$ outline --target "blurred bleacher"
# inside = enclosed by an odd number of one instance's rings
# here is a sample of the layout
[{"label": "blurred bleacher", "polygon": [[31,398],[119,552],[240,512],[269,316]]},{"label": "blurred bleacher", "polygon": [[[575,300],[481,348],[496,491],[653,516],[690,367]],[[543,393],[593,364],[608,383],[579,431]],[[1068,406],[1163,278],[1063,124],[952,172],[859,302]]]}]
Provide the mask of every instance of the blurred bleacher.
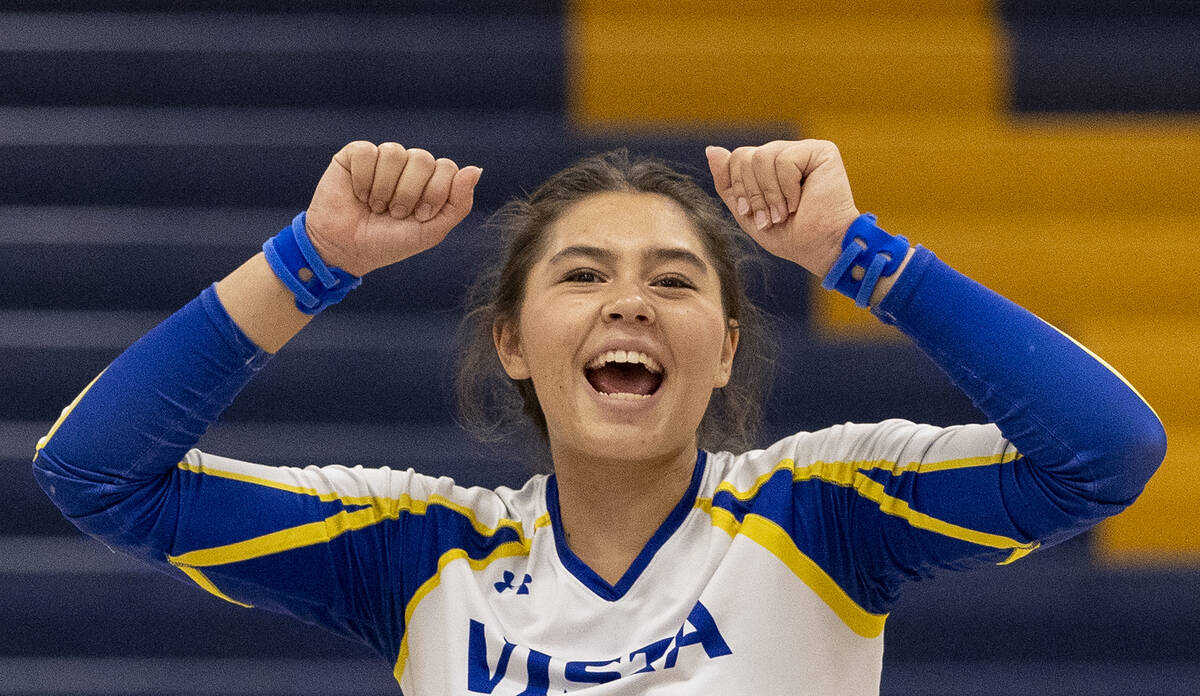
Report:
[{"label": "blurred bleacher", "polygon": [[[528,463],[469,441],[452,423],[449,346],[463,289],[495,246],[479,227],[488,212],[582,154],[624,144],[704,172],[702,147],[809,135],[839,142],[860,207],[1089,344],[1137,384],[1167,422],[1172,457],[1144,500],[1104,530],[1006,567],[913,588],[888,624],[883,694],[1200,694],[1200,531],[1200,513],[1183,475],[1200,452],[1197,414],[1200,293],[1188,270],[1200,247],[1190,230],[1200,193],[1200,9],[1194,3],[941,0],[821,0],[805,3],[765,0],[750,7],[705,0],[652,4],[623,0],[271,1],[151,0],[9,0],[0,11],[0,388],[0,483],[0,694],[368,694],[394,690],[389,668],[355,645],[273,615],[247,611],[131,563],[77,534],[36,488],[28,467],[34,444],[83,385],[141,333],[244,260],[304,206],[332,153],[349,139],[394,140],[485,168],[475,213],[438,248],[373,275],[338,308],[321,316],[277,357],[201,442],[210,451],[269,463],[409,466],[479,485],[520,484]],[[896,416],[945,425],[981,417],[923,356],[840,301],[812,291],[802,272],[768,258],[754,293],[777,315],[784,352],[768,415],[768,435]]]}]

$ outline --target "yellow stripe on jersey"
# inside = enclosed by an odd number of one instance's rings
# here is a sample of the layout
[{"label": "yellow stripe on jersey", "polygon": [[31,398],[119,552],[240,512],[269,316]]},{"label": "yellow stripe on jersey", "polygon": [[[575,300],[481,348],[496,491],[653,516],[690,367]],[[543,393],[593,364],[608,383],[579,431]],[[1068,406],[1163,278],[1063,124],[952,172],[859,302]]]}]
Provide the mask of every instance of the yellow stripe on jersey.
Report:
[{"label": "yellow stripe on jersey", "polygon": [[911,472],[920,473],[987,466],[1006,463],[1019,459],[1022,455],[1015,450],[1010,449],[1002,454],[966,457],[933,462],[913,461],[902,465],[890,459],[825,462],[818,461],[803,467],[796,468],[794,460],[788,459],[781,460],[774,468],[756,478],[751,487],[744,491],[738,491],[729,481],[719,485],[714,493],[725,491],[740,500],[748,500],[756,496],[761,487],[781,470],[790,470],[794,472],[793,478],[798,481],[810,478],[807,473],[810,469],[825,470],[836,470],[842,472],[842,478],[847,478],[855,471],[886,469],[893,475]]},{"label": "yellow stripe on jersey", "polygon": [[[206,567],[235,563],[330,541],[344,533],[364,528],[389,519],[398,519],[402,512],[423,515],[431,504],[453,509],[462,507],[438,496],[432,496],[429,502],[414,499],[405,495],[394,499],[378,498],[373,506],[353,511],[341,511],[324,519],[284,529],[249,539],[220,546],[189,551],[177,556],[169,556],[168,561],[179,566]],[[473,525],[483,536],[493,536],[504,526],[517,532],[521,545],[528,546],[529,540],[522,532],[520,522],[505,519],[495,528],[488,528],[471,518]],[[543,517],[549,525],[549,517],[547,513],[537,520],[534,527],[543,526]]]},{"label": "yellow stripe on jersey", "polygon": [[1021,453],[1014,449],[1010,448],[1000,455],[991,454],[987,455],[954,459],[938,462],[911,462],[902,466],[898,465],[887,467],[893,475],[909,472],[921,473],[988,466],[1007,463],[1022,458]]},{"label": "yellow stripe on jersey", "polygon": [[733,537],[739,533],[754,541],[778,558],[803,582],[855,633],[865,638],[875,638],[882,633],[887,615],[868,612],[859,605],[842,589],[840,585],[814,561],[798,549],[793,539],[775,522],[767,518],[753,513],[745,515],[740,524],[729,510],[712,506],[711,499],[697,499],[696,506],[711,516],[713,525],[721,529]]},{"label": "yellow stripe on jersey", "polygon": [[168,556],[168,562],[179,566],[204,567],[223,565],[244,561],[330,541],[346,532],[364,528],[378,523],[386,519],[396,519],[404,509],[398,505],[390,508],[377,507],[365,508],[351,512],[341,511],[324,519],[277,531],[242,541],[215,547],[190,551],[176,556]]},{"label": "yellow stripe on jersey", "polygon": [[334,491],[322,492],[310,487],[304,487],[242,473],[217,469],[213,467],[182,461],[176,466],[182,470],[197,474],[212,476],[218,478],[243,482],[307,496],[316,497],[323,502],[331,502],[337,500],[349,505],[362,505],[371,504],[372,497],[354,498],[343,496]]},{"label": "yellow stripe on jersey", "polygon": [[[1011,449],[1001,454],[951,459],[938,462],[911,462],[902,466],[887,459],[851,461],[817,462],[797,468],[793,459],[782,459],[773,469],[759,476],[747,491],[739,491],[729,482],[721,483],[713,493],[727,492],[738,500],[751,500],[776,473],[790,470],[793,481],[817,480],[852,489],[859,495],[877,504],[881,512],[902,519],[913,527],[990,548],[1012,550],[1011,554],[997,565],[1007,565],[1029,554],[1040,546],[1040,541],[1023,542],[1001,535],[975,530],[940,519],[913,509],[908,502],[887,494],[884,485],[867,476],[864,471],[884,469],[893,475],[909,472],[924,473],[964,468],[988,466],[1014,461],[1022,456],[1018,452]],[[720,522],[709,499],[701,499],[696,503],[710,513],[716,524],[732,535],[737,533],[737,524],[730,513],[728,521]]]},{"label": "yellow stripe on jersey", "polygon": [[[758,477],[748,490],[739,491],[729,481],[720,484],[714,493],[727,492],[735,498],[744,501],[753,498],[770,479],[781,471],[790,471],[793,481],[817,480],[853,489],[859,495],[876,503],[883,513],[903,519],[911,526],[982,546],[999,549],[1011,549],[1012,553],[1000,565],[1011,563],[1037,549],[1038,541],[1026,543],[1004,536],[967,528],[912,509],[908,502],[887,494],[883,485],[862,472],[884,468],[894,475],[911,471],[919,473],[992,465],[1013,461],[1022,456],[1013,449],[1003,454],[952,459],[939,462],[914,462],[899,466],[891,460],[873,460],[815,463],[797,468],[793,459],[781,460],[774,468]],[[740,533],[757,542],[778,558],[825,602],[848,627],[860,636],[873,639],[882,632],[887,615],[868,612],[854,601],[819,565],[799,550],[795,542],[778,524],[763,516],[748,512],[740,524],[731,511],[713,505],[710,498],[698,498],[695,505],[711,516],[713,525],[734,536]]]},{"label": "yellow stripe on jersey", "polygon": [[[1004,536],[970,529],[931,516],[912,509],[906,501],[886,494],[883,485],[864,475],[860,472],[856,472],[852,482],[847,484],[836,481],[828,481],[840,485],[851,485],[859,495],[878,503],[880,510],[886,514],[901,518],[914,527],[983,546],[999,549],[1023,550],[1027,553],[1038,546],[1037,542],[1024,543]],[[1006,563],[1017,559],[1010,557]]]},{"label": "yellow stripe on jersey", "polygon": [[41,451],[48,443],[69,415],[75,408],[84,396],[104,373],[108,369],[106,368],[94,378],[85,387],[61,412],[58,418],[47,433],[36,444],[33,461],[36,461]]},{"label": "yellow stripe on jersey", "polygon": [[435,505],[449,509],[466,517],[476,532],[487,537],[493,535],[501,528],[511,528],[524,538],[523,524],[519,521],[505,518],[499,519],[495,528],[489,527],[479,521],[471,508],[439,495],[431,495],[428,500],[415,499],[406,494],[396,498],[380,496],[350,496],[333,489],[323,492],[311,487],[306,487],[242,472],[221,469],[208,465],[195,464],[183,460],[177,464],[179,469],[193,473],[258,485],[296,494],[314,497],[323,502],[339,502],[348,506],[392,507],[398,505],[401,511],[407,511],[413,514],[425,514],[429,505]]},{"label": "yellow stripe on jersey", "polygon": [[[862,473],[863,469],[887,467],[858,467],[856,462],[816,462],[810,465],[795,469],[793,481],[818,480],[840,486],[853,488],[859,495],[878,504],[883,513],[903,519],[912,526],[953,538],[993,548],[1032,551],[1038,546],[1037,542],[1022,542],[1005,536],[978,531],[936,518],[912,509],[907,502],[886,493],[883,485]],[[966,460],[953,460],[939,463],[943,468],[954,468]],[[1017,557],[1011,557],[1005,562],[1012,562]]]},{"label": "yellow stripe on jersey", "polygon": [[[531,539],[524,534],[522,522],[501,517],[495,527],[489,527],[478,521],[472,509],[441,496],[433,495],[427,500],[415,499],[406,494],[395,498],[372,496],[345,496],[336,491],[320,492],[314,488],[298,486],[247,474],[180,462],[178,466],[181,470],[259,485],[317,498],[324,502],[340,501],[348,505],[369,505],[356,511],[341,511],[324,519],[222,546],[190,551],[167,559],[205,590],[225,600],[241,606],[250,606],[226,596],[197,568],[216,566],[248,560],[330,541],[341,534],[370,526],[388,519],[396,519],[404,512],[423,516],[431,505],[444,507],[462,515],[470,522],[474,530],[483,536],[493,536],[504,527],[517,532],[518,540],[501,545],[484,559],[470,559],[462,548],[450,549],[440,557],[436,573],[420,587],[407,604],[405,630],[395,671],[396,679],[400,679],[407,654],[407,625],[420,600],[438,586],[442,569],[453,560],[464,557],[477,571],[498,558],[529,553]],[[552,525],[547,511],[534,521],[534,530]]]},{"label": "yellow stripe on jersey", "polygon": [[[408,629],[418,604],[439,586],[444,568],[456,560],[466,560],[472,570],[481,571],[497,559],[521,555],[528,555],[530,542],[526,538],[519,542],[510,542],[500,545],[487,556],[481,559],[470,558],[465,550],[460,548],[450,549],[439,557],[436,573],[418,588],[406,606],[404,621],[405,630],[393,672],[394,677],[399,685],[402,678],[409,652],[408,641]],[[548,512],[536,521],[535,529],[551,524]]]},{"label": "yellow stripe on jersey", "polygon": [[219,598],[234,604],[247,608],[253,608],[252,605],[241,602],[232,598],[220,591],[212,581],[198,569],[185,566],[176,566],[200,587]]}]

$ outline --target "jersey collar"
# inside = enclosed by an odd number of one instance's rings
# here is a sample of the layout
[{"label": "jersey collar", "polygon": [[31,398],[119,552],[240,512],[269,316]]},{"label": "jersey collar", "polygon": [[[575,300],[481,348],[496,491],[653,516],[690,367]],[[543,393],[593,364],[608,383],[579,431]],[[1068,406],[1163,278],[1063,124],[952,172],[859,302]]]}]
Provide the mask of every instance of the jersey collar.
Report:
[{"label": "jersey collar", "polygon": [[547,508],[551,519],[557,553],[563,566],[582,583],[598,596],[609,601],[620,600],[635,582],[660,548],[680,526],[693,507],[703,478],[706,460],[706,451],[698,450],[691,481],[688,489],[616,584],[612,585],[601,577],[576,555],[567,544],[561,520],[556,478],[553,474],[548,479],[546,489]]}]

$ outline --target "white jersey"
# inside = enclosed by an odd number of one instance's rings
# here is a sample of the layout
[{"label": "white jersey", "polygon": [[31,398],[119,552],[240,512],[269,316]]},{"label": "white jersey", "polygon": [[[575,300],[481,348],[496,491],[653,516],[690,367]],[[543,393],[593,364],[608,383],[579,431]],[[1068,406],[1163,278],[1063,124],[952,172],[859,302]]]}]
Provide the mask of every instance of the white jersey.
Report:
[{"label": "white jersey", "polygon": [[881,552],[912,547],[908,536],[945,536],[953,553],[1004,559],[1033,545],[914,512],[894,489],[913,477],[960,481],[962,472],[1009,465],[1019,457],[991,424],[943,429],[890,420],[877,425],[848,425],[789,437],[768,448],[739,455],[699,453],[691,487],[619,582],[611,586],[576,557],[562,539],[554,477],[534,476],[521,490],[462,488],[450,480],[391,470],[334,467],[299,469],[264,467],[192,451],[180,467],[204,479],[268,488],[267,500],[286,492],[344,508],[315,526],[310,522],[239,542],[184,552],[170,560],[207,588],[242,604],[265,604],[313,620],[311,608],[293,596],[300,572],[307,586],[348,595],[325,603],[357,615],[318,623],[353,633],[395,656],[394,672],[405,693],[417,695],[480,693],[510,696],[557,693],[622,694],[878,694],[885,608],[894,592],[888,572],[871,572]]}]

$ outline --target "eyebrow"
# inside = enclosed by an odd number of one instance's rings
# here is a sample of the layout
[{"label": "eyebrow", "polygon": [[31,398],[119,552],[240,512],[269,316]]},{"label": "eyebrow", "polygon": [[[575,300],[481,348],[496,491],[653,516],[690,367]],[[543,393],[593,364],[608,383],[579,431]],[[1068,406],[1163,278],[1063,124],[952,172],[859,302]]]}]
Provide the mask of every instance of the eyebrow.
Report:
[{"label": "eyebrow", "polygon": [[[644,251],[643,259],[659,262],[678,261],[694,266],[700,273],[707,273],[708,266],[701,258],[694,253],[686,249],[675,247],[656,247]],[[615,263],[618,254],[607,248],[584,245],[573,245],[560,250],[548,261],[551,265],[568,258],[579,257],[597,260],[609,264]]]}]

